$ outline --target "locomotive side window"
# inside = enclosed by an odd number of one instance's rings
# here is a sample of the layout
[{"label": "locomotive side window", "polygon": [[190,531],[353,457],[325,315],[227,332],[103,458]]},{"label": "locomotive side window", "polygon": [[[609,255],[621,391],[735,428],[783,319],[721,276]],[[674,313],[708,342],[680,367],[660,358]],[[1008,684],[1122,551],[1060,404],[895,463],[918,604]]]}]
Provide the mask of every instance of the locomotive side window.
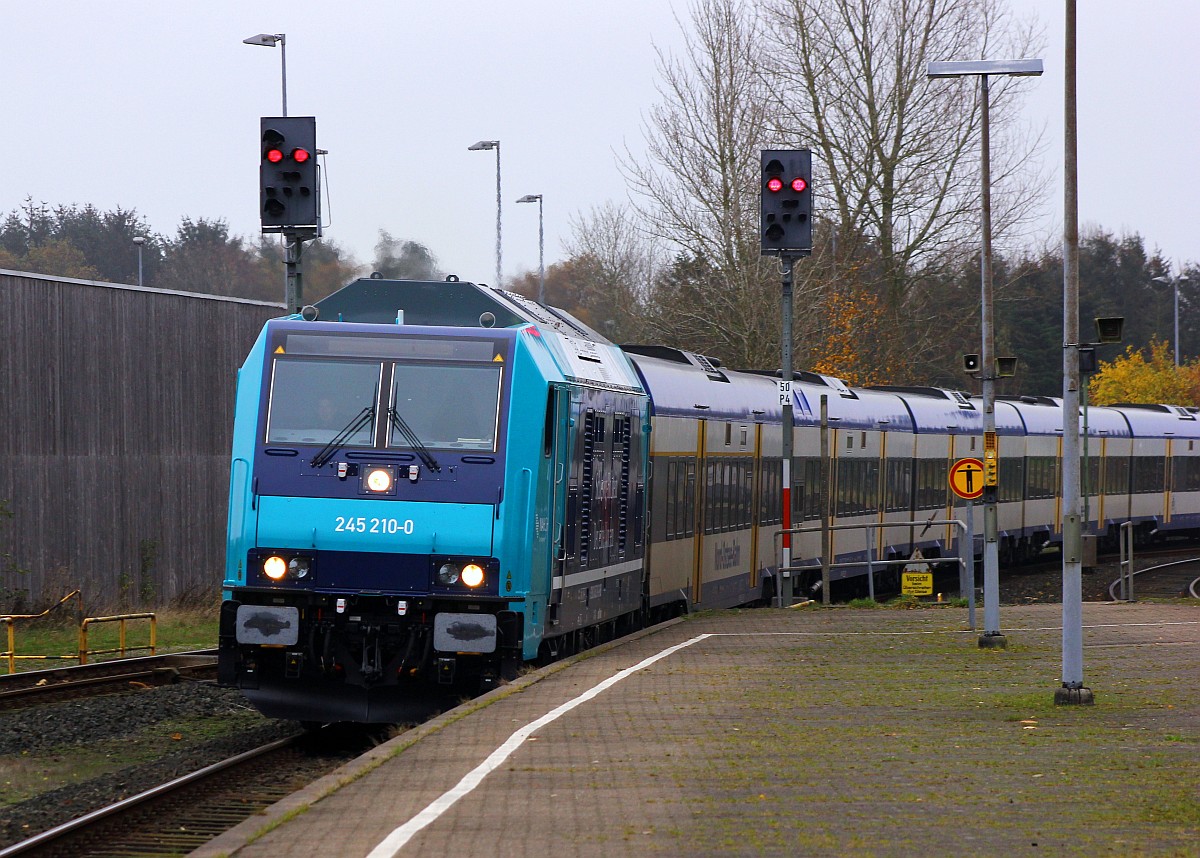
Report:
[{"label": "locomotive side window", "polygon": [[[375,408],[375,397],[380,385],[381,363],[374,362],[330,361],[280,358],[274,362],[267,421],[266,444],[327,444],[367,410]],[[373,421],[363,421],[363,425],[346,442],[346,446],[372,446]]]},{"label": "locomotive side window", "polygon": [[[394,369],[392,404],[400,418],[411,428],[413,434],[427,447],[490,451],[496,448],[501,371],[492,365],[451,365],[427,363],[397,363]],[[401,448],[410,446],[398,425],[392,425],[387,446]]]}]

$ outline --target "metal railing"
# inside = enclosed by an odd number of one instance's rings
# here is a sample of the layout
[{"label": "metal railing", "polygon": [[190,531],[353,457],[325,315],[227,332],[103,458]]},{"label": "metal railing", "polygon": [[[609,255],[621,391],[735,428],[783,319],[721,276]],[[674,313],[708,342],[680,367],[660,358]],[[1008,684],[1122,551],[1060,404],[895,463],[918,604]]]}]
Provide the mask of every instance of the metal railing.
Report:
[{"label": "metal railing", "polygon": [[43,618],[73,599],[76,600],[76,616],[82,619],[83,615],[83,602],[80,590],[74,590],[63,597],[56,604],[37,614],[19,614],[0,616],[0,621],[6,625],[7,650],[0,656],[6,659],[9,673],[16,673],[16,663],[17,659],[26,660],[71,659],[78,658],[77,654],[59,655],[17,655],[15,641],[15,626],[17,620],[33,620]]},{"label": "metal railing", "polygon": [[[156,615],[150,612],[99,617],[85,617],[81,592],[76,589],[39,614],[0,615],[0,622],[6,626],[7,650],[0,655],[5,660],[9,674],[15,673],[17,660],[76,660],[81,664],[87,664],[89,655],[119,654],[123,658],[128,652],[148,650],[150,655],[156,654],[156,638],[157,634]],[[58,655],[34,654],[16,654],[16,622],[21,619],[30,621],[44,618],[71,600],[75,600],[77,621],[79,625],[77,650],[73,653]],[[93,624],[119,622],[118,644],[116,648],[88,650],[88,628]],[[150,619],[149,643],[144,645],[127,645],[126,621]]]},{"label": "metal railing", "polygon": [[1120,599],[1126,601],[1134,601],[1133,593],[1134,563],[1134,533],[1132,520],[1120,524],[1119,537],[1119,567]]},{"label": "metal railing", "polygon": [[[875,567],[906,566],[915,562],[928,564],[943,563],[954,563],[959,566],[960,580],[966,582],[969,568],[971,581],[968,587],[971,629],[975,629],[974,590],[973,576],[974,568],[973,540],[964,522],[956,519],[939,519],[890,522],[874,522],[867,524],[812,525],[779,530],[774,534],[776,558],[781,578],[790,578],[792,572],[814,571],[821,570],[824,578],[827,569],[858,567],[865,565],[867,569],[869,599],[875,599]],[[957,529],[960,549],[957,557],[924,558],[915,561],[911,558],[895,560],[875,560],[876,531],[881,528],[909,528],[918,527],[925,529],[940,526],[948,526]],[[797,534],[819,532],[826,528],[830,531],[863,529],[867,560],[831,562],[825,557],[819,564],[803,563],[784,567],[782,559],[782,535],[787,534]]]},{"label": "metal railing", "polygon": [[[122,658],[130,651],[148,650],[150,655],[156,655],[156,615],[150,612],[132,614],[85,618],[80,624],[78,657],[80,664],[87,664],[88,655],[95,655],[119,653]],[[89,625],[118,621],[119,625],[119,640],[117,648],[98,650],[88,650],[87,645]],[[149,618],[150,624],[149,641],[147,645],[126,646],[126,621]]]}]

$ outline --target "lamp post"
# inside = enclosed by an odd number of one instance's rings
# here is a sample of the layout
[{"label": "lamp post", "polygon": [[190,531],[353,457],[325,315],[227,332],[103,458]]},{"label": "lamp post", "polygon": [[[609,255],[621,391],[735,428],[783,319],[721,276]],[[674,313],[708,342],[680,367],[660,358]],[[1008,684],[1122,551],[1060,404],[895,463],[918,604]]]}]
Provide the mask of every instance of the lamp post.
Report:
[{"label": "lamp post", "polygon": [[243,44],[272,47],[278,44],[281,49],[282,83],[282,116],[287,116],[286,58],[286,39],[285,34],[271,34],[261,33],[243,40]]},{"label": "lamp post", "polygon": [[[950,61],[928,63],[927,74],[929,78],[976,76],[980,78],[981,120],[981,232],[982,330],[981,369],[984,430],[984,453],[998,469],[996,437],[994,382],[997,377],[994,354],[993,292],[992,273],[990,171],[989,75],[1040,76],[1044,70],[1041,59]],[[984,530],[984,571],[985,631],[978,641],[981,647],[1005,648],[1007,639],[999,632],[998,539],[997,488],[993,470],[986,480],[983,494]]]},{"label": "lamp post", "polygon": [[1152,278],[1152,281],[1173,286],[1174,311],[1173,340],[1174,362],[1176,367],[1180,367],[1180,354],[1179,311],[1179,282],[1190,280],[1185,274],[1175,278],[1170,278],[1166,276],[1159,276]]},{"label": "lamp post", "polygon": [[537,201],[539,213],[539,280],[538,303],[545,304],[545,280],[544,257],[544,231],[543,208],[543,196],[539,194],[530,194],[517,199],[516,203],[530,203]]},{"label": "lamp post", "polygon": [[495,250],[496,262],[496,280],[495,285],[498,289],[501,285],[501,227],[502,223],[501,216],[501,178],[500,155],[500,140],[481,140],[468,147],[468,151],[496,150],[496,246]]},{"label": "lamp post", "polygon": [[131,240],[137,248],[138,258],[138,286],[143,287],[143,246],[146,240],[144,236],[136,236]]}]

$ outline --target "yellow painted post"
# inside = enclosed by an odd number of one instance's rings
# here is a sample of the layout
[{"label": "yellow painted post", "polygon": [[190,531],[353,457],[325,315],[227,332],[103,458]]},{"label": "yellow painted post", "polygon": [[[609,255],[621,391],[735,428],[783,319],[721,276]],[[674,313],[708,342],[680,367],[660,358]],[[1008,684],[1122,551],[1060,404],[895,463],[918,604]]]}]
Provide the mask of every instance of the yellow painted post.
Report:
[{"label": "yellow painted post", "polygon": [[15,620],[11,617],[4,617],[3,619],[7,626],[7,643],[8,649],[7,653],[8,667],[9,674],[15,673],[15,630],[14,626]]}]

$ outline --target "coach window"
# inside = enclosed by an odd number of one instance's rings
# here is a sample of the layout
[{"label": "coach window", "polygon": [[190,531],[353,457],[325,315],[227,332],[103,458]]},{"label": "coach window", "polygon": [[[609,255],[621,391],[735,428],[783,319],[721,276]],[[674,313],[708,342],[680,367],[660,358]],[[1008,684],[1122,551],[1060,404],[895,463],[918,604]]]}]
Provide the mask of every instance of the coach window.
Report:
[{"label": "coach window", "polygon": [[1129,494],[1129,459],[1125,457],[1107,457],[1105,463],[1104,493],[1112,495],[1118,495]]},{"label": "coach window", "polygon": [[1023,496],[1024,476],[1024,462],[1023,458],[1001,457],[998,462],[998,499],[1002,502],[1014,502],[1022,500]]},{"label": "coach window", "polygon": [[1164,486],[1165,464],[1164,456],[1135,456],[1133,460],[1132,493],[1139,494],[1154,493],[1162,491]]},{"label": "coach window", "polygon": [[912,501],[912,459],[890,459],[886,461],[885,472],[885,512],[898,512],[911,510]]}]

